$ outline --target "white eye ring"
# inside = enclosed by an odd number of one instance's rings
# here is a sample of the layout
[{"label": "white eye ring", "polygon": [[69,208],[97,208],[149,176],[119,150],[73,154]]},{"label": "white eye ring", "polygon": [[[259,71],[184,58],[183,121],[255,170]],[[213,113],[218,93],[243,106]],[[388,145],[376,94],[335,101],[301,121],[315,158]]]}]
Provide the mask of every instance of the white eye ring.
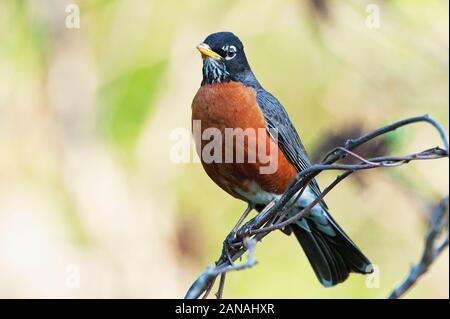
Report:
[{"label": "white eye ring", "polygon": [[226,60],[230,60],[234,58],[236,55],[237,50],[235,46],[231,45],[230,46],[226,45],[227,46],[223,46],[222,49],[225,52],[227,52],[227,54],[225,58]]}]

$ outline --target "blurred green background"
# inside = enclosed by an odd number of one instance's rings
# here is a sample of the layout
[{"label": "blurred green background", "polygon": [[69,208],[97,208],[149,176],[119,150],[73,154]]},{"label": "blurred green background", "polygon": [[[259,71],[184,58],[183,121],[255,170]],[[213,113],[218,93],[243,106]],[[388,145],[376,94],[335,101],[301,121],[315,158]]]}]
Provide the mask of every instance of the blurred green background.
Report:
[{"label": "blurred green background", "polygon": [[[227,30],[236,33],[245,44],[247,57],[260,82],[285,105],[311,156],[317,160],[336,143],[366,131],[406,117],[428,113],[449,129],[448,52],[449,21],[447,1],[358,1],[289,0],[281,1],[191,1],[103,0],[79,1],[81,28],[66,28],[66,6],[75,1],[55,0],[0,0],[0,297],[182,297],[196,276],[219,256],[222,241],[246,205],[223,192],[207,176],[199,163],[176,164],[170,161],[171,133],[175,128],[190,129],[190,104],[201,82],[201,60],[195,46],[212,32]],[[355,275],[337,288],[325,289],[320,285],[295,239],[278,232],[266,238],[256,249],[257,267],[228,275],[224,297],[353,298],[383,298],[400,281],[420,255],[430,207],[449,191],[447,160],[417,162],[398,168],[363,172],[341,184],[327,198],[333,216],[379,269],[379,287],[367,288],[365,277]],[[441,144],[437,135],[428,125],[415,125],[386,136],[360,151],[366,154],[397,154],[416,151]],[[448,250],[406,297],[417,298],[449,298]],[[368,27],[368,4],[379,6],[380,27]],[[323,187],[335,177],[332,173],[322,174],[318,181]]]}]

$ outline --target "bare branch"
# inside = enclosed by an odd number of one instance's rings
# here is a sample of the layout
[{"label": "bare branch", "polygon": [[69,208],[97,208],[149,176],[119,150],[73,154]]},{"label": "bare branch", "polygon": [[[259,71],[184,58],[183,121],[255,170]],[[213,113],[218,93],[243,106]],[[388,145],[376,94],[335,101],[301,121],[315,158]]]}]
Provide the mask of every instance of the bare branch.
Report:
[{"label": "bare branch", "polygon": [[212,282],[209,283],[209,285],[204,294],[202,297],[202,299],[206,299],[210,293],[213,287],[216,280],[216,276],[212,281]]},{"label": "bare branch", "polygon": [[215,294],[217,299],[222,299],[223,295],[224,286],[225,284],[226,274],[225,272],[221,274],[220,279],[219,287],[217,293]]},{"label": "bare branch", "polygon": [[[425,247],[420,261],[412,267],[409,273],[402,283],[395,289],[391,293],[388,298],[391,299],[397,299],[403,295],[416,284],[418,279],[425,273],[427,272],[430,266],[449,244],[448,221],[449,208],[448,195],[435,207],[430,220],[428,232],[425,238]],[[446,227],[447,234],[445,238],[441,243],[437,243],[439,235],[443,232]]]},{"label": "bare branch", "polygon": [[[218,276],[230,271],[237,271],[252,267],[258,263],[254,258],[254,253],[256,245],[256,240],[252,239],[247,239],[249,240],[244,240],[244,249],[241,254],[242,255],[248,249],[247,261],[238,265],[230,265],[226,263],[222,263],[213,268],[214,267],[208,267],[208,269],[198,277],[186,294],[185,299],[194,299],[198,298],[201,294],[211,288],[215,280]],[[238,257],[237,257],[232,259],[235,261]],[[225,283],[221,283],[222,286]]]}]

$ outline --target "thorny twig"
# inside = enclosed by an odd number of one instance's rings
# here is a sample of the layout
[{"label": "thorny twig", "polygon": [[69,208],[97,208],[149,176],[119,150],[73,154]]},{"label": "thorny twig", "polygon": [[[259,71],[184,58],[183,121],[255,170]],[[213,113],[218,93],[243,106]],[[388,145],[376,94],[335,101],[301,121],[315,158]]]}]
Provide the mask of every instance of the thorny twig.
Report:
[{"label": "thorny twig", "polygon": [[[246,269],[257,263],[254,259],[254,250],[257,242],[274,230],[283,228],[303,217],[308,212],[330,191],[341,181],[356,171],[384,167],[393,167],[401,165],[417,160],[427,160],[448,157],[449,151],[449,145],[447,136],[441,125],[427,115],[423,115],[402,120],[370,132],[358,138],[348,140],[343,147],[337,148],[329,152],[321,164],[314,165],[298,173],[280,199],[270,203],[255,217],[238,229],[235,241],[229,245],[233,252],[229,257],[223,253],[218,260],[214,268],[209,268],[197,278],[188,291],[185,298],[190,299],[198,298],[203,294],[209,293],[217,276],[224,274],[229,271]],[[418,122],[425,122],[431,124],[439,133],[445,149],[437,147],[413,154],[402,156],[387,156],[365,159],[351,150],[379,136],[395,130],[398,128]],[[338,170],[343,171],[321,194],[319,198],[295,215],[285,219],[294,201],[299,199],[298,193],[303,191],[313,178],[325,170]],[[332,164],[348,155],[358,158],[361,162],[353,165],[345,164]],[[248,250],[248,258],[246,262],[238,265],[232,264]],[[222,298],[225,276],[222,276],[216,297]],[[445,247],[441,245],[437,249],[440,253]]]}]

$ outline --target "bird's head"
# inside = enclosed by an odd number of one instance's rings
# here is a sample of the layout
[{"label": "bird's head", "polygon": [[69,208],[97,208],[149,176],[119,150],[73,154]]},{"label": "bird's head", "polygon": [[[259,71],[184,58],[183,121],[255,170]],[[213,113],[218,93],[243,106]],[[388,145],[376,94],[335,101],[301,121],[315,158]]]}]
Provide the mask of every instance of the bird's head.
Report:
[{"label": "bird's head", "polygon": [[244,46],[237,36],[230,32],[218,32],[210,35],[201,43],[196,47],[200,52],[203,59],[203,80],[202,84],[209,84],[232,81],[239,81],[244,78],[246,73],[251,72],[244,51]]}]

